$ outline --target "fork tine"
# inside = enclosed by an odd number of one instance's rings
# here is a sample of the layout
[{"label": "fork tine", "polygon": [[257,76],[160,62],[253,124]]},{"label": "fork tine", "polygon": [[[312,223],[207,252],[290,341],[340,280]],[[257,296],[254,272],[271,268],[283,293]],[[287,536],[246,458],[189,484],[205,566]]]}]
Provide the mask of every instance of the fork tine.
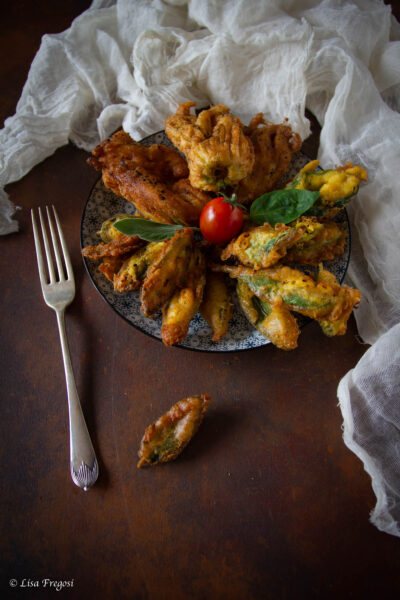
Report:
[{"label": "fork tine", "polygon": [[[60,254],[59,249],[59,245],[56,234],[55,230],[48,206],[46,206],[47,217],[51,235],[53,245],[53,249],[56,260],[59,280],[60,282],[65,281],[64,271]],[[53,210],[54,212],[54,205]]]},{"label": "fork tine", "polygon": [[53,212],[57,226],[60,241],[63,253],[64,260],[67,272],[67,279],[73,280],[74,278],[71,260],[60,222],[55,208],[53,204]]},{"label": "fork tine", "polygon": [[39,216],[41,225],[42,233],[44,244],[48,268],[49,273],[50,283],[55,283],[55,277],[53,264],[53,260],[51,255],[51,251],[49,242],[43,216],[42,214],[40,206],[38,210],[39,212]]},{"label": "fork tine", "polygon": [[42,286],[47,285],[47,275],[44,261],[43,256],[39,233],[36,221],[35,214],[33,209],[31,209],[31,215],[34,237],[36,252],[39,273],[40,281]]}]

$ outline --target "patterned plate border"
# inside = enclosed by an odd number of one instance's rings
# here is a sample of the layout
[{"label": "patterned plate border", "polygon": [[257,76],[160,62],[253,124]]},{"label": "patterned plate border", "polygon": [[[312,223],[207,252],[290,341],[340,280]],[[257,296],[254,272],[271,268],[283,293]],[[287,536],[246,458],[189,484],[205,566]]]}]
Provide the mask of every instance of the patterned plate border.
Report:
[{"label": "patterned plate border", "polygon": [[[176,347],[206,352],[229,352],[247,350],[267,345],[269,341],[253,328],[241,311],[236,295],[233,294],[234,310],[227,335],[218,343],[211,341],[211,329],[199,313],[192,319],[187,338]],[[97,268],[97,262],[83,259],[86,269],[93,284],[103,298],[114,311],[137,329],[161,341],[161,314],[154,319],[144,317],[140,310],[139,292],[129,292],[122,294],[114,293],[112,285]],[[81,222],[81,247],[98,244],[100,239],[97,233],[100,229],[103,221],[118,213],[134,213],[135,209],[132,203],[116,195],[105,187],[100,177],[92,187],[83,210]],[[346,223],[348,234],[345,252],[338,260],[326,262],[325,266],[342,283],[347,270],[350,256],[350,228],[346,210],[342,210],[337,219]],[[141,141],[144,145],[161,144],[173,147],[164,132],[160,131],[145,138]],[[288,178],[292,178],[310,159],[299,151],[293,158]],[[301,327],[310,320],[296,315]]]}]

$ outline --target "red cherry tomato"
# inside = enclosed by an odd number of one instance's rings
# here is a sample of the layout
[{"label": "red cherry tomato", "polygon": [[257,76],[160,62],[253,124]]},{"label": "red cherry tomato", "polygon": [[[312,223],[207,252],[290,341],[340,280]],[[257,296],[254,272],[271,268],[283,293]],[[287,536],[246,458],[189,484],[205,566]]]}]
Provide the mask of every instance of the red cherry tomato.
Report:
[{"label": "red cherry tomato", "polygon": [[235,206],[227,201],[222,197],[218,197],[209,201],[203,208],[201,212],[199,221],[201,233],[207,241],[216,244],[223,244],[229,241],[239,233],[243,224],[243,215],[242,210],[239,206]]}]

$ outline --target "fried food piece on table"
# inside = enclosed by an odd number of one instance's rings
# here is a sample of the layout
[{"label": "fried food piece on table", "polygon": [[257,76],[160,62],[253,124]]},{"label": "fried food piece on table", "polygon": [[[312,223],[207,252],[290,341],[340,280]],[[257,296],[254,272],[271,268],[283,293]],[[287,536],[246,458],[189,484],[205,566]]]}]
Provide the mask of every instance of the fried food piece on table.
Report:
[{"label": "fried food piece on table", "polygon": [[246,134],[252,142],[255,158],[253,167],[249,174],[241,180],[236,189],[237,198],[239,202],[247,205],[263,194],[274,189],[282,177],[288,172],[293,154],[301,149],[302,141],[300,137],[287,123],[275,124],[265,120],[261,112],[253,118],[245,129]]},{"label": "fried food piece on table", "polygon": [[203,394],[186,398],[178,402],[170,408],[168,412],[161,416],[157,421],[146,428],[138,454],[140,460],[137,465],[138,468],[148,465],[149,466],[168,462],[174,460],[182,451],[197,431],[203,419],[209,403],[211,399],[208,394]]},{"label": "fried food piece on table", "polygon": [[[102,172],[103,183],[116,194],[132,202],[139,212],[145,217],[158,222],[196,225],[202,208],[210,198],[206,193],[193,189],[188,180],[189,171],[185,159],[174,149],[158,144],[148,147],[136,142],[125,131],[119,131],[109,139],[104,141],[93,150],[93,156],[87,160],[93,167]],[[177,183],[183,180],[184,191]]]},{"label": "fried food piece on table", "polygon": [[200,112],[197,117],[191,114],[190,110],[194,106],[194,102],[187,102],[178,106],[176,114],[167,118],[165,126],[166,133],[174,144],[187,158],[190,176],[190,182],[194,188],[209,191],[216,191],[236,184],[251,172],[254,162],[254,153],[253,146],[249,138],[244,134],[244,127],[239,118],[229,112],[228,108],[223,105],[217,105]]},{"label": "fried food piece on table", "polygon": [[188,332],[190,322],[198,311],[202,300],[204,287],[206,281],[205,272],[205,258],[203,253],[199,246],[194,246],[187,270],[187,274],[182,288],[175,291],[175,292],[162,308],[162,326],[161,330],[162,340],[165,345],[171,346],[184,340]]},{"label": "fried food piece on table", "polygon": [[319,161],[315,160],[304,166],[293,180],[286,185],[286,189],[300,189],[314,191],[319,191],[320,195],[314,205],[307,211],[307,215],[316,216],[322,216],[328,218],[332,218],[357,194],[360,185],[362,181],[367,181],[367,172],[364,168],[357,166],[353,166],[351,162],[348,163],[335,169],[324,170],[318,169]]},{"label": "fried food piece on table", "polygon": [[280,299],[274,305],[261,299],[255,295],[244,281],[238,279],[237,286],[237,293],[241,308],[247,318],[257,330],[279,348],[285,350],[291,350],[297,347],[297,342],[300,331],[297,321],[293,315]]},{"label": "fried food piece on table", "polygon": [[146,274],[141,290],[141,307],[145,316],[149,317],[153,317],[157,312],[170,298],[177,288],[183,288],[185,283],[189,264],[193,251],[193,231],[188,228],[184,228],[177,231],[173,237],[165,241],[161,253],[151,265]]},{"label": "fried food piece on table", "polygon": [[207,272],[203,300],[200,306],[200,312],[203,317],[211,328],[213,334],[212,341],[217,342],[221,340],[227,333],[229,322],[232,316],[233,308],[225,274],[223,273],[218,273],[208,270]]}]

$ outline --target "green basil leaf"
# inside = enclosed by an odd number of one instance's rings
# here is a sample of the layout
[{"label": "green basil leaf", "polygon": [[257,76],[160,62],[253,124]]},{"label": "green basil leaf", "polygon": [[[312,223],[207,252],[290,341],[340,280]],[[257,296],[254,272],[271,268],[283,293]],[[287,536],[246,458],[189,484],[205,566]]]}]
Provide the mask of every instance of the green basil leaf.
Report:
[{"label": "green basil leaf", "polygon": [[267,222],[273,226],[278,223],[290,223],[310,209],[319,197],[319,192],[306,190],[292,189],[282,189],[267,193],[256,199],[252,204],[250,208],[250,217],[256,224],[261,225]]},{"label": "green basil leaf", "polygon": [[176,225],[153,222],[139,217],[132,217],[119,220],[114,225],[115,228],[122,233],[129,236],[137,236],[144,240],[151,242],[157,242],[166,240],[174,236],[178,229],[182,229],[183,225]]}]

